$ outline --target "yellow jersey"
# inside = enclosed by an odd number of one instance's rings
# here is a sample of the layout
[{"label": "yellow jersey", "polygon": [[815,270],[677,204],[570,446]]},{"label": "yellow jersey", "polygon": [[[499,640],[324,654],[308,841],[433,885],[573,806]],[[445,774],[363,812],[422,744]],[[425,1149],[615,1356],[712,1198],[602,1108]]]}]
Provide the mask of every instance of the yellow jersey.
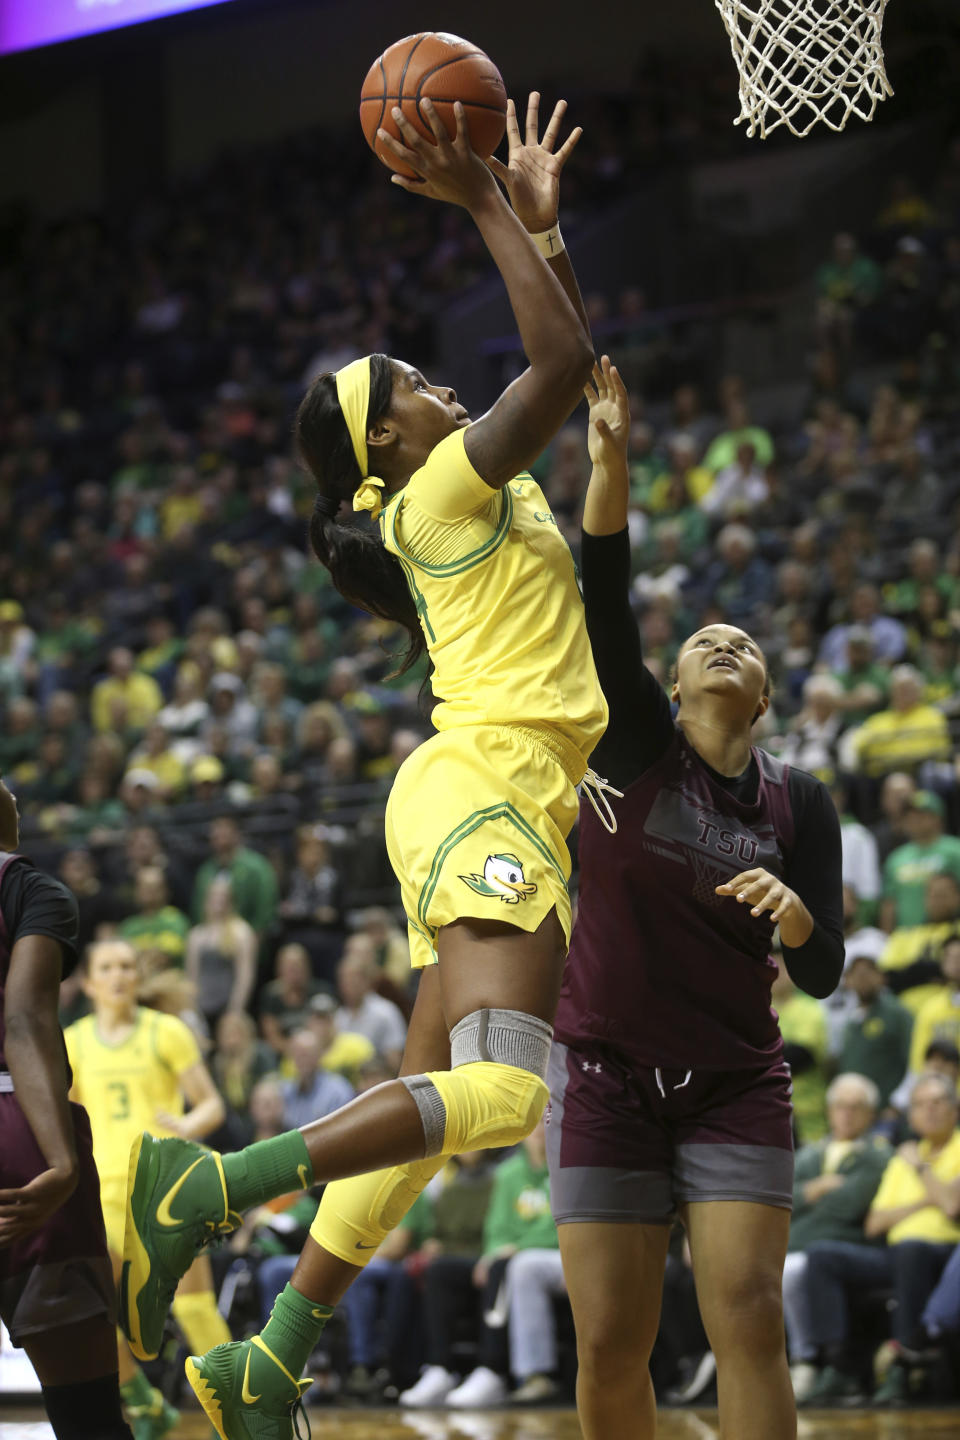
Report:
[{"label": "yellow jersey", "polygon": [[889,709],[870,715],[857,732],[853,740],[860,769],[868,776],[881,777],[895,770],[912,770],[923,761],[934,759],[948,760],[951,752],[949,730],[945,714],[931,705],[920,704],[903,713]]},{"label": "yellow jersey", "polygon": [[198,1044],[189,1027],[177,1017],[138,1006],[133,1030],[123,1042],[110,1046],[99,1037],[95,1015],[86,1016],[67,1028],[64,1036],[73,1077],[73,1097],[86,1108],[90,1119],[94,1154],[101,1181],[125,1180],[131,1143],[144,1129],[159,1137],[174,1133],[157,1122],[158,1110],[178,1117],[185,1112],[179,1077],[201,1060]]},{"label": "yellow jersey", "polygon": [[[960,1239],[960,1223],[949,1219],[939,1207],[931,1203],[897,1223],[887,1233],[887,1244],[893,1245],[906,1240],[919,1240],[940,1244],[956,1244]],[[895,1209],[922,1201],[926,1196],[926,1190],[914,1167],[900,1155],[894,1155],[887,1164],[871,1206],[872,1211]],[[941,1182],[950,1183],[960,1177],[960,1130],[956,1132],[930,1164],[933,1173]],[[920,1140],[918,1149],[922,1159],[930,1159],[930,1141]]]},{"label": "yellow jersey", "polygon": [[917,1013],[911,1043],[910,1070],[918,1074],[924,1070],[924,1055],[930,1043],[935,1039],[944,1039],[960,1047],[960,991],[944,984],[939,991],[924,1002]]},{"label": "yellow jersey", "polygon": [[434,665],[433,690],[439,701],[432,718],[439,731],[470,725],[517,725],[547,729],[570,743],[585,762],[605,729],[608,712],[594,666],[572,555],[539,486],[527,472],[519,475],[500,490],[490,487],[474,470],[464,450],[465,428],[446,436],[403,489],[390,499],[379,518],[385,545],[403,566]]}]

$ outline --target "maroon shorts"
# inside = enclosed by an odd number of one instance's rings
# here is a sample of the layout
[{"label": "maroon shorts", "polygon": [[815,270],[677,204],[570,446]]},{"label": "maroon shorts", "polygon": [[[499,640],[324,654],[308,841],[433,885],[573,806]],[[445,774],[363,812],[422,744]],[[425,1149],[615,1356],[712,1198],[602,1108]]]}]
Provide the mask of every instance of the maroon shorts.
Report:
[{"label": "maroon shorts", "polygon": [[[100,1203],[99,1178],[93,1156],[89,1119],[83,1106],[71,1105],[80,1173],[77,1188],[61,1208],[38,1230],[0,1251],[0,1315],[15,1345],[23,1345],[30,1335],[45,1332],[99,1316],[115,1321],[115,1295]],[[48,1168],[14,1093],[0,1093],[0,1188],[20,1188]]]},{"label": "maroon shorts", "polygon": [[678,1071],[641,1067],[614,1047],[598,1045],[576,1050],[554,1041],[547,1076],[550,1092],[546,1132],[552,1208],[556,1222],[671,1223],[679,1205],[690,1202],[743,1200],[791,1209],[793,1184],[792,1106],[789,1070],[782,1058],[768,1069],[737,1071]]}]

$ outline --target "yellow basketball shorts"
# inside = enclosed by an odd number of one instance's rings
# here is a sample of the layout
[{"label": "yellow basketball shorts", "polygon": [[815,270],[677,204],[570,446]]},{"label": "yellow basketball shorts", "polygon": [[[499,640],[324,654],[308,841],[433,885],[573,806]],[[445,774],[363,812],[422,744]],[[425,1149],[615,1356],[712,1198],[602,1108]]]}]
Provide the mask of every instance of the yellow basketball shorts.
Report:
[{"label": "yellow basketball shorts", "polygon": [[519,726],[465,726],[438,733],[415,750],[401,766],[390,795],[386,816],[386,841],[391,862],[399,880],[408,923],[412,966],[419,968],[436,962],[436,935],[441,926],[466,917],[503,920],[531,933],[555,907],[569,943],[571,923],[568,883],[571,865],[566,840],[579,809],[576,787],[587,765],[569,743],[551,734]]}]

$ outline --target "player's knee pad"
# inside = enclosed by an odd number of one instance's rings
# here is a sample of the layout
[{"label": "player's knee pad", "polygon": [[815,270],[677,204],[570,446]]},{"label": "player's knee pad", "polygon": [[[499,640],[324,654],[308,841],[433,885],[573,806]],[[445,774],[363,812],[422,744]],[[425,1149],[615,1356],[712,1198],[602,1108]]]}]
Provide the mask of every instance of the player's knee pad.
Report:
[{"label": "player's knee pad", "polygon": [[311,1238],[324,1249],[350,1264],[362,1267],[368,1262],[385,1237],[402,1219],[424,1188],[445,1164],[445,1156],[437,1155],[426,1159],[379,1171],[329,1183],[324,1190],[318,1211],[310,1230]]},{"label": "player's knee pad", "polygon": [[467,1016],[451,1031],[451,1070],[404,1079],[418,1107],[423,1122],[427,1155],[454,1155],[466,1150],[515,1144],[531,1132],[546,1107],[548,1092],[544,1079],[553,1029],[545,1022],[522,1012],[484,1008]]}]

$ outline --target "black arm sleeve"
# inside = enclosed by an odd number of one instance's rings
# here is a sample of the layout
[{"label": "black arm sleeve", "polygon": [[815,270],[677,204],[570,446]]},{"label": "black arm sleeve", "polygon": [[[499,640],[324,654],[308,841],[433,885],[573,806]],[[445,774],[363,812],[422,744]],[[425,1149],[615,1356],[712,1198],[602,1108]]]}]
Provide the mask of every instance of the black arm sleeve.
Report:
[{"label": "black arm sleeve", "polygon": [[28,935],[46,935],[59,942],[62,954],[62,979],[70,974],[78,961],[78,940],[79,918],[76,898],[61,882],[39,870],[29,863],[20,863],[11,866],[3,877],[2,902],[4,914],[8,921],[11,945]]},{"label": "black arm sleeve", "polygon": [[814,928],[808,940],[798,948],[783,946],[783,957],[788,973],[796,985],[810,995],[822,999],[833,992],[840,980],[844,963],[841,833],[838,816],[828,791],[822,783],[803,771],[791,770],[788,783],[795,824],[794,842],[784,879],[805,904],[814,920]]},{"label": "black arm sleeve", "polygon": [[644,666],[639,631],[629,603],[630,546],[627,529],[609,537],[582,533],[581,570],[587,627],[601,686],[611,714],[607,730],[590,759],[595,770],[623,790],[663,755],[675,737],[669,699],[658,679]]}]

